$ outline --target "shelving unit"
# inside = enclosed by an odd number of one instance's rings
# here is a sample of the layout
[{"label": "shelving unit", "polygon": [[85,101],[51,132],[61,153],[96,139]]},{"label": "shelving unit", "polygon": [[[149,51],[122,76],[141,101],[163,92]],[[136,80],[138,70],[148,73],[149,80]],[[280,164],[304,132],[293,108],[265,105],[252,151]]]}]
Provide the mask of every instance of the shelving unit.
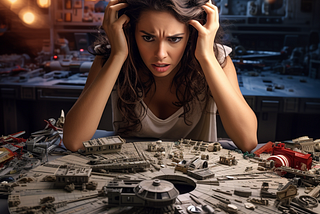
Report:
[{"label": "shelving unit", "polygon": [[105,13],[94,13],[94,7],[95,1],[83,0],[57,0],[52,2],[52,9],[53,31],[53,44],[60,38],[66,38],[69,42],[69,46],[71,50],[77,48],[74,39],[74,33],[83,33],[83,35],[87,34],[87,36],[97,34],[99,26],[101,26],[104,14]]}]

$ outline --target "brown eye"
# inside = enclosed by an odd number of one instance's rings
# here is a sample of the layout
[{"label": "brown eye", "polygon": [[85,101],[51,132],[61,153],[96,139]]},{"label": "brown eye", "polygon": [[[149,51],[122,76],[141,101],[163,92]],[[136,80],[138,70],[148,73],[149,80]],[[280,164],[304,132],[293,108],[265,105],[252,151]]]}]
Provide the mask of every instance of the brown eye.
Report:
[{"label": "brown eye", "polygon": [[142,36],[142,37],[145,41],[150,42],[154,40],[153,37],[146,35]]},{"label": "brown eye", "polygon": [[170,42],[177,43],[181,41],[182,39],[182,37],[170,37],[169,40]]}]

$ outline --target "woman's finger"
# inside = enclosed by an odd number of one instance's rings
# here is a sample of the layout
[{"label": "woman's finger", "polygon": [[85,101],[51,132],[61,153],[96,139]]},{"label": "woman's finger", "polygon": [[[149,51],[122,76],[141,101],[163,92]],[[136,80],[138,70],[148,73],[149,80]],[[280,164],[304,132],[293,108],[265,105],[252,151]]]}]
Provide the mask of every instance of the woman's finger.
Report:
[{"label": "woman's finger", "polygon": [[111,0],[108,4],[105,10],[104,18],[103,22],[106,24],[111,24],[118,19],[118,11],[122,9],[123,8],[127,7],[129,5],[126,3],[120,3],[119,4],[120,0]]},{"label": "woman's finger", "polygon": [[115,21],[119,18],[118,15],[118,11],[128,6],[128,4],[126,3],[121,3],[113,5],[108,8],[109,18],[110,18],[109,23],[113,23]]},{"label": "woman's finger", "polygon": [[120,17],[118,17],[120,18],[116,21],[120,23],[118,24],[121,24],[123,26],[130,21],[130,18],[126,15],[124,14]]},{"label": "woman's finger", "polygon": [[105,18],[107,19],[110,17],[108,16],[106,15],[111,13],[111,9],[110,8],[114,5],[118,4],[119,2],[119,0],[110,0],[106,8],[105,9]]},{"label": "woman's finger", "polygon": [[216,6],[212,5],[209,5],[207,2],[207,4],[202,6],[202,7],[205,11],[207,14],[207,21],[206,25],[210,26],[214,23],[219,23],[219,17],[218,8]]},{"label": "woman's finger", "polygon": [[191,25],[199,32],[202,30],[203,26],[201,23],[195,20],[190,20],[189,23]]}]

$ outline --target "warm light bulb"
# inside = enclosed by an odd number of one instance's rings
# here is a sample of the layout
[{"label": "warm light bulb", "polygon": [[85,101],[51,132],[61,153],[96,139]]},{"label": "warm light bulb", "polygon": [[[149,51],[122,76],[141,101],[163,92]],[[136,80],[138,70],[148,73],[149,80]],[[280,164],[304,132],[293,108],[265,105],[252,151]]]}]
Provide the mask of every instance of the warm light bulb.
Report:
[{"label": "warm light bulb", "polygon": [[34,22],[35,18],[34,14],[31,12],[26,12],[23,16],[23,21],[28,24],[32,24]]},{"label": "warm light bulb", "polygon": [[37,0],[37,2],[38,6],[44,8],[48,8],[51,4],[51,0]]},{"label": "warm light bulb", "polygon": [[18,0],[7,0],[12,3],[12,4],[16,2]]}]

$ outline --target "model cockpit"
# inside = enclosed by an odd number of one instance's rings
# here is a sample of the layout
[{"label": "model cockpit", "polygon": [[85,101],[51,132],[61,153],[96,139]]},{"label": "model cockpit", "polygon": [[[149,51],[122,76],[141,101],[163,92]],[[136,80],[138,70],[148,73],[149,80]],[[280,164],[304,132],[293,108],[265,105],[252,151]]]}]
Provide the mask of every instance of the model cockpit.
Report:
[{"label": "model cockpit", "polygon": [[162,207],[169,206],[175,203],[176,199],[179,194],[179,192],[174,186],[171,182],[165,180],[155,179],[150,180],[144,180],[140,182],[134,181],[113,180],[104,188],[105,192],[108,197],[108,201],[109,205],[113,205],[120,206],[124,205],[129,206],[134,206],[157,207]]}]

